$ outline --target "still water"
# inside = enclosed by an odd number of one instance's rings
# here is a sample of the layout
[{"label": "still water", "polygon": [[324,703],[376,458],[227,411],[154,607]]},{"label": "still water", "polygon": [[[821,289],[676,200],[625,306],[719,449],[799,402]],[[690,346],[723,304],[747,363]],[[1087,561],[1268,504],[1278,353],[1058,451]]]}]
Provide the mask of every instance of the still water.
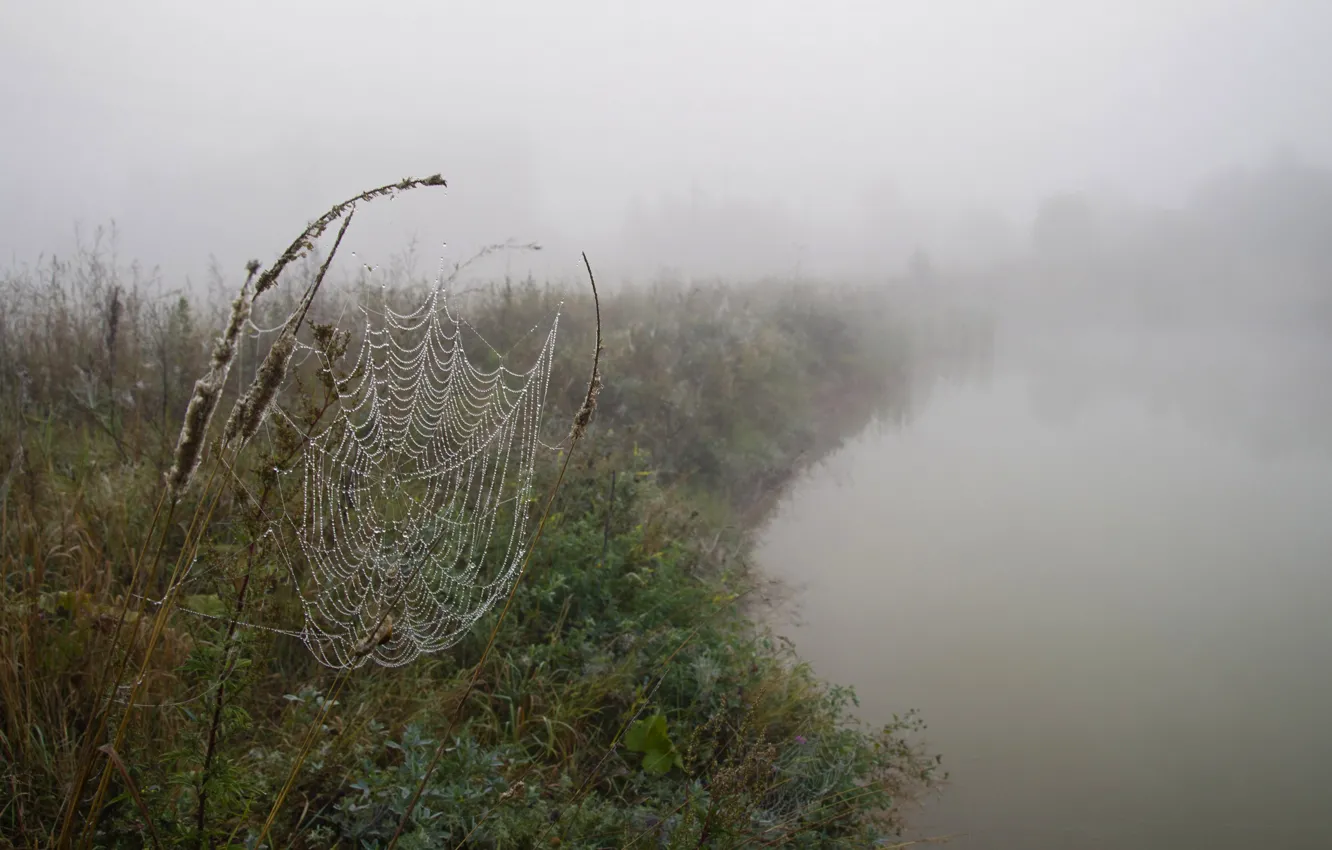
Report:
[{"label": "still water", "polygon": [[797,611],[778,627],[825,678],[856,686],[866,722],[883,722],[895,711],[918,707],[929,725],[924,740],[951,772],[950,785],[912,818],[917,836],[959,834],[947,845],[968,850],[1023,848],[1332,848],[1332,455],[1319,402],[1332,356],[1266,341],[1110,337],[1010,350],[984,379],[936,389],[906,426],[861,435],[794,489],[767,531],[758,561],[793,590]]}]

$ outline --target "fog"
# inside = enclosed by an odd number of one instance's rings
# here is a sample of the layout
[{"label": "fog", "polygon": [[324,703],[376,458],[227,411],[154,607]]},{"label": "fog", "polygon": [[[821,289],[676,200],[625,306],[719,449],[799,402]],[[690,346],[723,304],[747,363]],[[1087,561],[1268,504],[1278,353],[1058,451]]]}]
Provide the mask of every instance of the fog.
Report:
[{"label": "fog", "polygon": [[449,191],[416,193],[358,214],[350,246],[364,262],[386,262],[412,240],[422,261],[455,260],[510,237],[547,248],[497,259],[488,273],[569,278],[586,250],[609,285],[655,277],[874,281],[957,293],[994,311],[994,357],[954,376],[929,375],[901,427],[860,436],[789,495],[757,563],[801,591],[791,632],[821,674],[860,687],[870,721],[918,705],[956,783],[919,821],[922,835],[961,832],[968,848],[1330,846],[1327,713],[1332,710],[1328,505],[1332,492],[1332,4],[1318,1],[1052,2],[286,3],[6,3],[0,21],[0,264],[30,264],[115,221],[119,256],[159,265],[164,282],[204,281],[211,262],[235,277],[247,258],[271,259],[309,219],[361,188],[441,171]]},{"label": "fog", "polygon": [[687,274],[886,274],[901,267],[918,247],[940,260],[980,266],[1025,247],[1039,204],[1060,192],[1088,192],[1137,202],[1176,203],[1208,175],[1288,150],[1315,162],[1332,162],[1332,78],[1324,52],[1332,11],[1318,2],[1199,2],[709,3],[235,3],[207,6],[136,2],[7,4],[0,29],[0,101],[7,127],[0,142],[0,257],[14,262],[69,248],[77,223],[85,234],[115,219],[123,254],[160,265],[169,276],[201,276],[211,253],[226,268],[278,251],[298,225],[354,191],[408,174],[443,172],[453,186],[448,198],[400,200],[391,215],[376,210],[358,229],[363,246],[391,251],[413,233],[428,252],[446,240],[457,253],[511,237],[545,243],[539,274],[570,272],[577,250],[588,250],[606,269],[641,277],[669,267]]}]

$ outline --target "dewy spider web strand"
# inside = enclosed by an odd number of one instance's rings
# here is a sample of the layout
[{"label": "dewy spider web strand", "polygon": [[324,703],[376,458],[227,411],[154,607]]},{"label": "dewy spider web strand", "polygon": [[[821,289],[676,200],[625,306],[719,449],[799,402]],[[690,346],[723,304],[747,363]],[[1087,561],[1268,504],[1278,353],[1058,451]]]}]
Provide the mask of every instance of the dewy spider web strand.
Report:
[{"label": "dewy spider web strand", "polygon": [[487,371],[471,364],[461,341],[464,322],[450,311],[438,286],[416,310],[400,314],[386,304],[382,312],[364,309],[364,333],[351,372],[355,380],[343,395],[332,424],[308,443],[299,472],[301,514],[282,517],[298,543],[302,558],[279,547],[300,593],[305,622],[299,636],[320,662],[334,668],[356,667],[370,660],[385,666],[398,666],[453,645],[511,587],[523,557],[541,414],[547,393],[558,320],[558,313],[530,369],[517,373],[502,363]]}]

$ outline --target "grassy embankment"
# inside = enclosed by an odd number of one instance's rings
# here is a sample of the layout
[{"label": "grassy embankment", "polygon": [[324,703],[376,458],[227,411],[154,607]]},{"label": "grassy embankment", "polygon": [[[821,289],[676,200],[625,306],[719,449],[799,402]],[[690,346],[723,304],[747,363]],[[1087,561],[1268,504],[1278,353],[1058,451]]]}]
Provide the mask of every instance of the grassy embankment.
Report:
[{"label": "grassy embankment", "polygon": [[[344,676],[318,665],[298,640],[230,621],[295,629],[303,622],[280,539],[263,539],[284,504],[262,470],[298,464],[304,437],[290,428],[266,427],[211,492],[203,480],[217,453],[215,438],[239,391],[250,383],[273,335],[245,334],[196,480],[164,523],[158,510],[186,406],[227,310],[173,294],[87,253],[6,274],[0,294],[0,476],[0,846],[43,847],[60,832],[72,780],[86,773],[67,835],[78,836],[105,769],[108,777],[96,846],[247,846],[273,812],[269,847],[387,846],[419,785],[423,789],[398,846],[431,847],[863,847],[898,830],[905,803],[937,779],[935,762],[909,744],[912,717],[879,730],[853,723],[851,692],[824,683],[738,610],[752,581],[747,556],[755,533],[782,487],[869,421],[906,410],[924,350],[881,291],[825,291],[773,282],[762,286],[634,289],[601,298],[604,385],[595,416],[572,458],[530,563],[484,664],[476,670],[500,611],[497,605],[452,649],[394,670],[370,664]],[[583,401],[595,335],[591,296],[528,283],[495,285],[466,299],[466,317],[495,347],[523,362],[529,328],[547,323],[564,301],[542,438],[559,444]],[[172,614],[146,664],[142,654],[154,613],[126,594],[137,564],[164,563],[145,593],[160,596],[178,555],[198,546],[181,599],[222,619]],[[330,388],[312,369],[313,359],[289,375],[278,400],[293,422],[326,428]],[[284,321],[318,268],[308,257],[254,303],[254,324],[272,328]],[[300,338],[336,349],[336,335],[316,328],[366,291],[354,280],[319,297]],[[550,452],[538,462],[533,528],[565,455]],[[104,730],[87,746],[130,634],[137,635]],[[422,281],[389,280],[391,297],[419,301]],[[202,535],[189,529],[201,501],[216,495]],[[140,664],[146,673],[129,709],[124,698]],[[124,718],[124,734],[109,760],[94,747],[113,742]]]}]

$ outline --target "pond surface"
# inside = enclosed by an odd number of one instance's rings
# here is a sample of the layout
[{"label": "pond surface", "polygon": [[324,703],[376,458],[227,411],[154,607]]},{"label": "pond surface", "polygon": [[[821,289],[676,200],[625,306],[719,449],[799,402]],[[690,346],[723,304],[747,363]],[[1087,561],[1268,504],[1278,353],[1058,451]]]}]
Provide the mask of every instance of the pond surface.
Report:
[{"label": "pond surface", "polygon": [[1003,345],[988,378],[935,389],[906,426],[861,435],[794,489],[766,533],[758,562],[794,590],[795,614],[776,623],[824,678],[856,686],[865,720],[879,723],[910,707],[922,710],[930,750],[943,753],[951,784],[912,818],[916,836],[960,834],[948,845],[966,850],[1025,848],[1332,848],[1332,482],[1331,351],[1317,345],[1212,334],[1085,334]]}]

